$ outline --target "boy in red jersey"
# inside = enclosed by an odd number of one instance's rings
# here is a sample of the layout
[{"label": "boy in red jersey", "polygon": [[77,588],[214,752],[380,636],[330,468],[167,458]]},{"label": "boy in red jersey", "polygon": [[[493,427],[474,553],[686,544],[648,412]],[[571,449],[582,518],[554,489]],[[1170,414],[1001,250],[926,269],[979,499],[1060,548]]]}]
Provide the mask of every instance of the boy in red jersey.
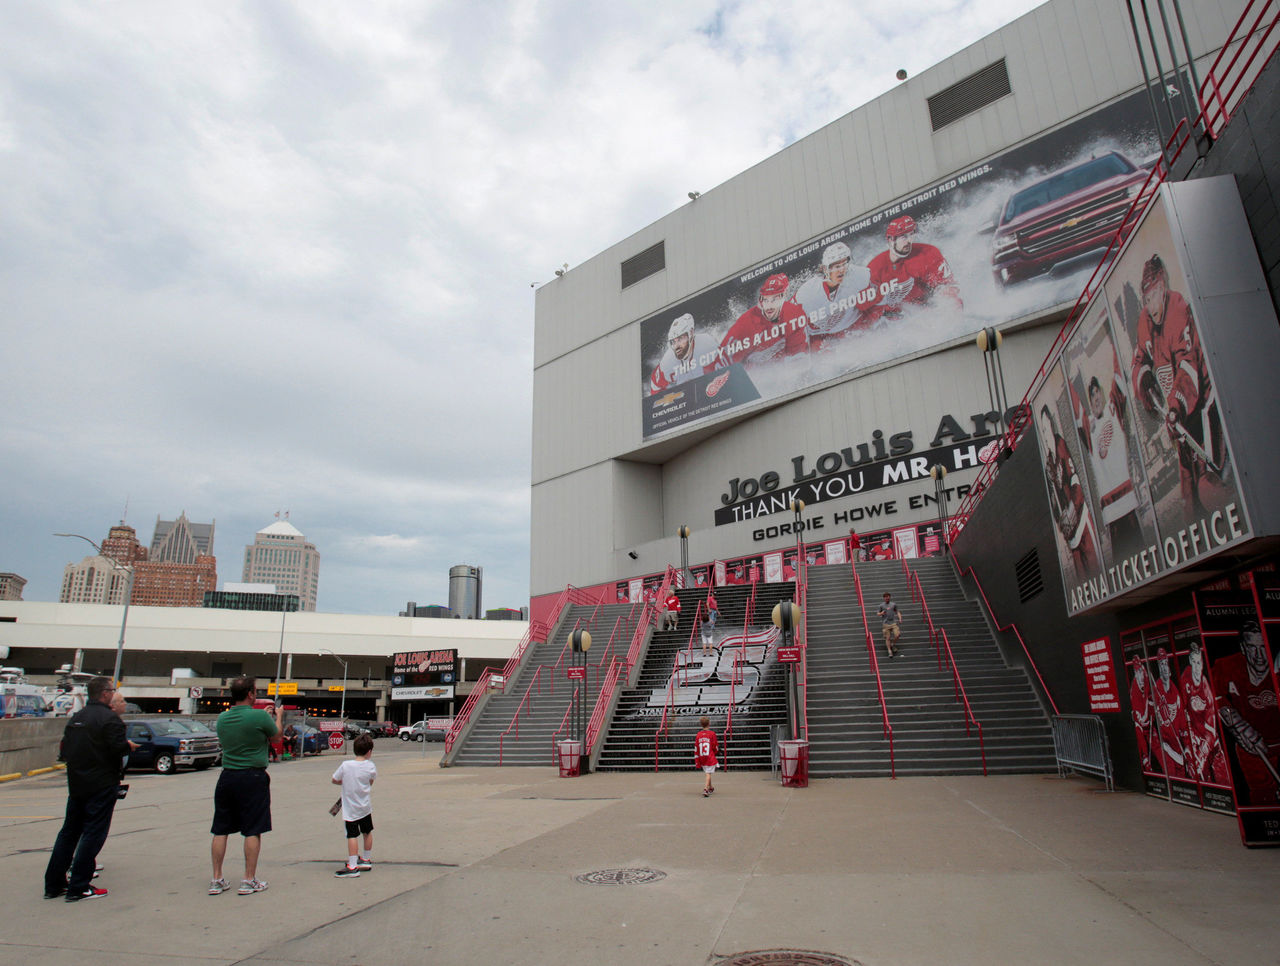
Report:
[{"label": "boy in red jersey", "polygon": [[703,797],[709,797],[714,790],[712,783],[712,776],[717,768],[717,762],[718,740],[715,732],[709,729],[709,718],[704,714],[700,719],[701,729],[695,737],[695,766],[701,768],[705,776],[703,792]]}]

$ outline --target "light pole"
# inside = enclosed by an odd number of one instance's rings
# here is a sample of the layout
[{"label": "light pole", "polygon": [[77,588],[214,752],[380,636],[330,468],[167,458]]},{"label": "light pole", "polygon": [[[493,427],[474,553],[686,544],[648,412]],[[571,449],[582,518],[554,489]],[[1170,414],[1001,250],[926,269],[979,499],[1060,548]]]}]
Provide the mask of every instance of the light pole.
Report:
[{"label": "light pole", "polygon": [[580,750],[585,755],[586,712],[587,686],[587,653],[590,649],[592,641],[591,635],[587,630],[575,629],[570,636],[571,649],[574,654],[579,656],[576,661],[581,670],[580,688],[578,695],[575,723],[576,738],[580,743]]},{"label": "light pole", "polygon": [[804,553],[804,546],[802,534],[804,528],[802,514],[806,504],[801,499],[794,499],[790,505],[795,517],[794,531],[795,529],[797,551],[795,568],[797,581],[801,584],[805,584],[804,569],[808,560]]},{"label": "light pole", "polygon": [[942,531],[942,551],[945,555],[949,549],[948,526],[948,519],[949,515],[945,483],[945,478],[947,474],[947,469],[943,464],[939,463],[929,468],[935,487],[935,499],[938,505]]},{"label": "light pole", "polygon": [[691,529],[686,525],[681,525],[678,529],[678,535],[681,541],[681,586],[686,587],[692,585],[691,575],[689,574],[688,555],[688,539],[691,534]]},{"label": "light pole", "polygon": [[1000,451],[1001,460],[1005,459],[1012,451],[1012,429],[1008,415],[1009,407],[1002,366],[999,353],[1003,338],[1002,333],[993,327],[987,327],[982,330],[975,339],[975,343],[982,353],[990,404],[993,411],[998,413],[1003,436]]},{"label": "light pole", "polygon": [[87,537],[79,534],[65,533],[54,533],[58,537],[73,537],[83,540],[91,545],[98,555],[109,561],[114,569],[123,570],[128,574],[124,595],[124,605],[120,633],[112,678],[113,684],[119,685],[128,613],[134,577],[134,567],[122,565],[113,558],[106,555],[96,543]]},{"label": "light pole", "polygon": [[319,653],[331,655],[342,664],[344,671],[340,712],[340,716],[345,722],[345,696],[347,680],[347,675],[348,663],[341,658],[334,652],[328,649],[320,649]]},{"label": "light pole", "polygon": [[275,682],[275,706],[282,706],[280,680],[283,659],[283,649],[285,630],[285,617],[290,608],[290,594],[276,594],[280,600],[282,616],[281,620],[280,637]]}]

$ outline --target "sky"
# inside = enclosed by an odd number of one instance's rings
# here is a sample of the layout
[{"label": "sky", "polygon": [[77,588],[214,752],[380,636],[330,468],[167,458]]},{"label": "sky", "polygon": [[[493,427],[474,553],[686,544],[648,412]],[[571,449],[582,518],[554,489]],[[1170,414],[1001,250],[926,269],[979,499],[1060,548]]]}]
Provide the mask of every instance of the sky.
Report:
[{"label": "sky", "polygon": [[240,581],[244,547],[283,512],[321,553],[318,611],[394,615],[409,601],[446,604],[448,567],[462,562],[483,567],[485,608],[528,603],[533,289],[687,202],[688,190],[706,191],[891,88],[898,68],[915,75],[1038,5],[1037,0],[912,0],[898,5],[821,5],[793,0],[378,2],[228,2],[8,0],[0,11],[0,319],[0,569],[27,578],[24,600],[56,601],[64,567],[93,551],[54,532],[80,533],[98,542],[122,518],[149,544],[157,518],[214,522],[219,583]]}]

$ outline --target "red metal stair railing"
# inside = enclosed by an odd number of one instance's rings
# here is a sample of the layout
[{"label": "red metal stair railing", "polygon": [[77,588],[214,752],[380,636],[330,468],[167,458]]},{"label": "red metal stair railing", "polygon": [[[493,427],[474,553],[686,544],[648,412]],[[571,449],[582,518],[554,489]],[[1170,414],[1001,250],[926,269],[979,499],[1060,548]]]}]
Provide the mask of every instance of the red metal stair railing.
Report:
[{"label": "red metal stair railing", "polygon": [[871,632],[864,601],[860,577],[857,572],[856,557],[851,561],[851,570],[854,582],[855,591],[864,627],[864,631],[870,666],[874,674],[878,696],[882,711],[883,736],[888,740],[891,771],[891,778],[896,778],[896,769],[893,730],[888,716],[887,707],[874,641]]}]

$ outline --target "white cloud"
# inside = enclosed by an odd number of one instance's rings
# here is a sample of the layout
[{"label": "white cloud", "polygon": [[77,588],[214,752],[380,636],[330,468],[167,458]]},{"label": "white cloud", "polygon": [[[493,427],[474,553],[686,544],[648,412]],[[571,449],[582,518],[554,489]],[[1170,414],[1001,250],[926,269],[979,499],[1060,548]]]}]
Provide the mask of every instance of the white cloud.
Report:
[{"label": "white cloud", "polygon": [[283,507],[322,552],[321,609],[394,614],[406,598],[444,598],[450,564],[484,565],[487,602],[518,606],[527,598],[532,304],[529,281],[544,281],[560,261],[580,262],[675,207],[892,86],[898,66],[915,73],[1032,6],[1024,2],[925,0],[890,8],[820,8],[793,0],[669,3],[511,0],[483,4],[301,1],[269,5],[128,0],[106,6],[55,1],[0,5],[6,56],[0,63],[0,281],[7,336],[0,378],[9,419],[0,429],[0,460],[7,469],[2,568],[28,577],[27,599],[56,598],[63,565],[79,553],[47,535],[65,529],[100,538],[125,508],[147,543],[155,516],[216,519],[221,578],[239,580],[242,546]]}]

